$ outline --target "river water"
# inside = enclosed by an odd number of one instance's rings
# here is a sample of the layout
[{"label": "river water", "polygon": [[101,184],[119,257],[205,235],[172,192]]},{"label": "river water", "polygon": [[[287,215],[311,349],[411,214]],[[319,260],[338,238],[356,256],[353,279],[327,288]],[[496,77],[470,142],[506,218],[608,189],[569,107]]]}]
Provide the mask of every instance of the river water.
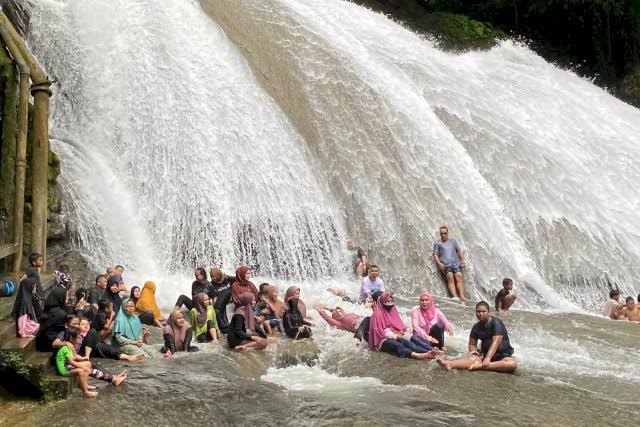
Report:
[{"label": "river water", "polygon": [[[145,423],[157,425],[193,425],[207,423],[214,425],[414,425],[420,423],[436,425],[618,425],[622,420],[633,422],[640,414],[640,324],[611,321],[593,316],[514,311],[503,317],[520,364],[517,374],[446,372],[430,361],[403,360],[357,348],[350,333],[328,329],[316,314],[315,343],[274,342],[265,352],[249,354],[234,353],[225,348],[202,346],[199,353],[179,356],[169,360],[155,359],[127,366],[131,377],[121,386],[100,385],[99,399],[83,399],[78,390],[66,401],[44,406],[23,401],[3,402],[3,425],[57,425],[80,424],[103,425]],[[439,304],[455,325],[455,334],[446,341],[450,357],[463,354],[474,317],[473,308],[444,300]],[[337,298],[326,294],[304,295],[307,300],[335,305]],[[399,301],[402,315],[408,316],[409,301]],[[122,363],[106,362],[102,365],[117,372]],[[366,313],[362,307],[354,307],[357,312]],[[353,308],[347,303],[342,303],[347,310]]]},{"label": "river water", "polygon": [[521,366],[515,375],[440,371],[433,363],[401,360],[357,349],[348,334],[317,326],[315,344],[276,343],[267,352],[245,355],[212,348],[170,360],[151,360],[129,367],[132,376],[122,388],[104,387],[98,400],[72,399],[43,407],[24,401],[2,402],[3,424],[73,424],[90,417],[92,424],[132,423],[295,424],[501,424],[602,425],[637,419],[640,383],[640,326],[597,318],[610,284],[633,296],[640,271],[640,181],[640,112],[570,72],[556,68],[522,45],[504,41],[488,52],[448,53],[384,16],[342,0],[83,0],[36,0],[27,42],[55,83],[51,112],[51,144],[62,160],[61,186],[67,225],[75,246],[97,270],[120,262],[126,266],[125,279],[131,284],[155,279],[162,307],[169,308],[179,293],[188,293],[193,266],[221,266],[231,273],[240,262],[251,265],[259,277],[280,285],[299,284],[307,304],[339,302],[323,290],[330,285],[355,293],[358,285],[347,278],[351,256],[343,247],[347,235],[362,244],[396,294],[406,316],[419,290],[431,289],[457,329],[448,343],[450,357],[463,353],[474,316],[472,307],[451,303],[429,257],[437,228],[445,222],[467,253],[467,288],[473,300],[491,299],[505,276],[513,277],[520,300],[505,321]]}]

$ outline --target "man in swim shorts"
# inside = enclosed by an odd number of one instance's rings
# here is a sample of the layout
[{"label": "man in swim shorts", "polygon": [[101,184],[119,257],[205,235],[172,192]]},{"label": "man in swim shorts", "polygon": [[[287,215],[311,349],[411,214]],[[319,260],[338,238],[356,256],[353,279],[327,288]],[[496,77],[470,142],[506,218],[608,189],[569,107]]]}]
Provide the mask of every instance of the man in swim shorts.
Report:
[{"label": "man in swim shorts", "polygon": [[465,264],[464,253],[458,244],[456,240],[448,238],[448,228],[442,225],[439,230],[440,240],[437,240],[434,244],[432,257],[440,270],[446,277],[449,291],[453,298],[459,298],[464,301],[467,301],[464,291],[462,270]]}]

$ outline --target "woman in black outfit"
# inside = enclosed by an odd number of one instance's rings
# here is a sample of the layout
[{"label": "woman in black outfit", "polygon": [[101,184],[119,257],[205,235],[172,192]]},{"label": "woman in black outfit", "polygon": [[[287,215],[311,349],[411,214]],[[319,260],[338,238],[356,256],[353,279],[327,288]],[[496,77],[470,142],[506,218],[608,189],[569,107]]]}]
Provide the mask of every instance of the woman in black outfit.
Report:
[{"label": "woman in black outfit", "polygon": [[288,308],[283,315],[282,322],[287,336],[294,340],[306,338],[311,338],[312,332],[310,327],[312,324],[305,320],[298,308],[299,298],[295,295],[293,295],[288,298],[287,302]]},{"label": "woman in black outfit", "polygon": [[267,340],[263,337],[259,336],[256,330],[256,322],[253,308],[253,304],[255,300],[255,296],[250,291],[239,295],[238,299],[241,305],[237,308],[231,320],[227,336],[228,344],[230,348],[240,351],[247,351],[257,349],[264,349],[267,345]]},{"label": "woman in black outfit", "polygon": [[170,314],[166,327],[165,325],[163,331],[164,345],[161,351],[168,357],[180,351],[194,352],[199,350],[198,347],[191,345],[193,334],[193,330],[190,324],[185,319],[184,315],[181,311],[175,310]]}]

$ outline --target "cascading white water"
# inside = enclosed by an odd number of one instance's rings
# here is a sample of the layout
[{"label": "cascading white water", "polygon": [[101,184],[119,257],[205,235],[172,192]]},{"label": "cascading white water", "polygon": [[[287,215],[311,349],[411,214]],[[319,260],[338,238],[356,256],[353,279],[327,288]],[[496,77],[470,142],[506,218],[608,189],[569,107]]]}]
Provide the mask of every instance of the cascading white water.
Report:
[{"label": "cascading white water", "polygon": [[257,265],[263,275],[302,279],[333,276],[346,269],[341,246],[348,231],[368,249],[400,289],[408,293],[425,286],[444,293],[429,259],[436,230],[444,222],[467,251],[474,296],[487,296],[508,275],[526,283],[523,305],[568,307],[567,299],[586,307],[598,306],[607,281],[618,282],[628,293],[640,271],[638,192],[633,185],[640,177],[635,160],[640,158],[640,113],[587,82],[544,62],[524,47],[505,42],[491,51],[451,55],[382,16],[340,0],[200,0],[207,16],[196,1],[87,1],[39,1],[31,23],[30,44],[49,74],[56,80],[51,133],[63,162],[62,180],[70,226],[78,245],[98,267],[120,261],[137,271],[187,269],[196,264],[234,266],[241,261]]},{"label": "cascading white water", "polygon": [[446,223],[468,251],[473,281],[481,290],[498,286],[502,277],[511,274],[524,281],[552,305],[562,306],[567,303],[549,293],[551,287],[572,301],[591,307],[598,306],[609,282],[619,283],[625,292],[632,292],[639,273],[640,233],[637,209],[640,194],[634,184],[640,180],[640,112],[579,77],[550,65],[523,46],[504,43],[489,52],[472,52],[461,55],[444,53],[428,42],[382,16],[345,1],[250,0],[241,2],[204,0],[200,2],[242,48],[265,86],[304,135],[310,150],[329,171],[324,171],[335,196],[346,209],[349,225],[397,271],[410,270],[409,277],[418,277],[429,263],[430,243],[439,224]]},{"label": "cascading white water", "polygon": [[[197,265],[223,265],[230,270],[241,261],[255,267],[263,275],[297,278],[332,276],[341,266],[340,253],[345,234],[341,213],[332,203],[325,185],[309,165],[303,141],[274,102],[264,94],[238,51],[194,2],[148,1],[88,1],[84,2],[43,2],[32,19],[31,44],[47,71],[60,83],[55,88],[51,133],[65,165],[62,180],[72,230],[80,247],[98,267],[121,261],[132,270],[157,277],[170,269],[182,270]],[[167,299],[175,297],[176,289],[165,289]]]}]

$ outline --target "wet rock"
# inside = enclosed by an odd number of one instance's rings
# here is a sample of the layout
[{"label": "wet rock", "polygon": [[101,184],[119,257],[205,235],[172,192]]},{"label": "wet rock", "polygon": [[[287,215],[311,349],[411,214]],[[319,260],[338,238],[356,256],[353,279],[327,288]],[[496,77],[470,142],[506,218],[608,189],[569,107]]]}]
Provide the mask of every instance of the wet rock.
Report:
[{"label": "wet rock", "polygon": [[619,94],[621,98],[635,106],[640,106],[640,66],[636,66],[635,69],[625,76],[620,84],[619,89]]},{"label": "wet rock", "polygon": [[67,237],[66,226],[64,222],[64,218],[62,214],[50,212],[48,216],[47,233],[47,241],[49,242],[62,240]]}]

